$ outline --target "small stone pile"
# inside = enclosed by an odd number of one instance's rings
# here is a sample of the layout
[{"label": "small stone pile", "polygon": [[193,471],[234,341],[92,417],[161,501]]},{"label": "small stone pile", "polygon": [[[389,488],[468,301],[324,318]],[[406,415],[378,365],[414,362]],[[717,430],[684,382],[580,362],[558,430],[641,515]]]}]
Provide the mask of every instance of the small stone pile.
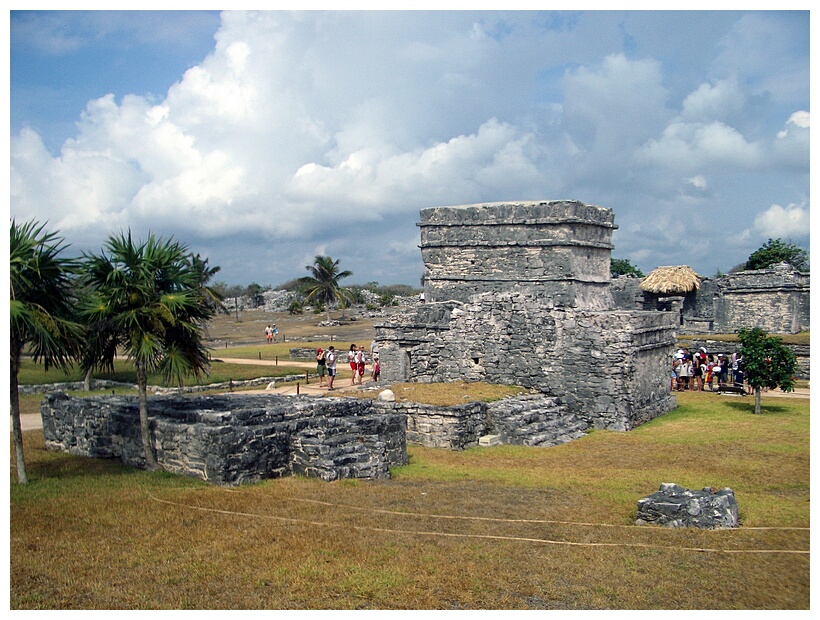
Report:
[{"label": "small stone pile", "polygon": [[716,491],[710,488],[705,488],[700,491],[693,491],[672,483],[663,483],[657,492],[638,501],[637,525],[657,524],[672,528],[685,527],[694,527],[704,529],[719,529],[734,528],[738,526],[738,507],[732,489],[726,488]]}]

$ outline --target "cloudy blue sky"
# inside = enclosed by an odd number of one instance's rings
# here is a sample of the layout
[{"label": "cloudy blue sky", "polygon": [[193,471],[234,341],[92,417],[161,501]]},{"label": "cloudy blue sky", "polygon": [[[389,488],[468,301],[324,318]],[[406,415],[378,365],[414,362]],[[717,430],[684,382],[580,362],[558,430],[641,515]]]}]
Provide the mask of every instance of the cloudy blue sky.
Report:
[{"label": "cloudy blue sky", "polygon": [[223,269],[218,279],[234,284],[278,284],[303,274],[315,255],[328,254],[355,273],[347,282],[418,283],[422,272],[417,223],[421,207],[528,199],[575,199],[615,210],[614,257],[627,258],[646,272],[660,265],[688,264],[705,277],[734,267],[772,236],[809,247],[810,28],[808,11],[766,12],[589,11],[585,12],[203,12],[13,11],[10,15],[10,204],[12,218],[47,220],[77,250],[98,251],[108,234],[129,228],[140,238],[150,231],[176,237]]}]

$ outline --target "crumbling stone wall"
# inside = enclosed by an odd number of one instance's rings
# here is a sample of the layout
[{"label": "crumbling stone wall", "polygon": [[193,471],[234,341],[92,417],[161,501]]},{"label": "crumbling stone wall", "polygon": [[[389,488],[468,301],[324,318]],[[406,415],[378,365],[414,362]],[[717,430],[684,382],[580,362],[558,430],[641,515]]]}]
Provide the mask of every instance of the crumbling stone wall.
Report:
[{"label": "crumbling stone wall", "polygon": [[[151,435],[158,461],[166,470],[207,480],[223,485],[232,485],[295,474],[330,480],[342,478],[389,478],[389,466],[407,464],[405,415],[363,400],[335,398],[302,398],[277,395],[221,395],[184,397],[159,396],[151,398],[149,412]],[[73,398],[56,392],[44,399],[41,410],[46,448],[86,456],[119,459],[126,464],[144,468],[145,458],[141,441],[137,398],[121,396]]]},{"label": "crumbling stone wall", "polygon": [[[590,426],[586,420],[570,412],[561,400],[534,394],[487,403],[474,402],[451,407],[345,398],[325,398],[270,395],[230,395],[187,397],[152,397],[149,405],[150,432],[158,461],[166,470],[224,485],[234,485],[299,473],[329,481],[344,478],[389,478],[389,467],[407,463],[406,442],[456,450],[477,446],[482,435],[496,435],[501,443],[535,446],[556,445],[583,436]],[[144,467],[137,397],[118,396],[73,398],[59,392],[47,396],[41,407],[46,448],[94,458],[116,458],[131,466]]]},{"label": "crumbling stone wall", "polygon": [[674,322],[668,314],[633,311],[614,311],[609,272],[612,231],[616,228],[611,210],[574,201],[536,201],[430,208],[421,211],[421,250],[425,265],[425,306],[376,327],[384,382],[482,381],[525,386],[562,399],[569,412],[594,427],[627,430],[676,406],[668,387],[668,362],[674,343]]},{"label": "crumbling stone wall", "polygon": [[476,381],[524,386],[561,398],[568,408],[593,427],[627,430],[675,407],[675,401],[668,388],[669,355],[675,342],[669,315],[664,313],[597,312],[555,307],[531,290],[517,292],[476,294],[468,305],[457,302],[429,304],[417,314],[397,317],[392,323],[377,326],[383,380],[387,383],[411,380],[419,382]]},{"label": "crumbling stone wall", "polygon": [[425,446],[459,450],[479,445],[480,437],[488,435],[497,435],[499,443],[543,447],[561,444],[583,436],[589,430],[589,422],[571,413],[561,399],[549,397],[539,394],[531,394],[487,403],[475,402],[449,407],[443,407],[414,403],[389,403],[390,408],[407,416],[407,441]]},{"label": "crumbling stone wall", "polygon": [[741,272],[724,276],[717,281],[717,293],[714,299],[714,330],[733,332],[742,327],[759,327],[768,333],[796,333],[810,329],[810,274],[792,270],[788,265],[780,264],[770,269]]},{"label": "crumbling stone wall", "polygon": [[[793,270],[789,265],[782,263],[768,269],[738,272],[715,278],[704,278],[697,290],[681,296],[675,308],[683,308],[681,329],[687,333],[733,333],[742,327],[759,327],[768,333],[777,334],[791,334],[810,330],[810,274]],[[658,296],[642,292],[639,287],[640,279],[620,277],[613,280],[612,287],[615,307],[623,309],[641,308],[645,310],[661,310]]]},{"label": "crumbling stone wall", "polygon": [[422,209],[420,222],[421,250],[425,266],[424,283],[425,299],[429,302],[456,300],[466,302],[475,294],[506,291],[515,288],[536,286],[557,305],[593,309],[609,309],[612,304],[609,291],[609,268],[612,232],[616,227],[612,210],[574,201],[554,200],[527,202],[505,202]]}]

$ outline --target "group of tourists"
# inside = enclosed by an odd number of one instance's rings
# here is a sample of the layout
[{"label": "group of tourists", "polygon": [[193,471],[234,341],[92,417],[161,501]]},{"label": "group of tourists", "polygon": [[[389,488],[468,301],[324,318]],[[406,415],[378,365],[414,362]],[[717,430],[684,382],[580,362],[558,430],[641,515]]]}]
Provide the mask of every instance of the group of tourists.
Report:
[{"label": "group of tourists", "polygon": [[745,378],[742,355],[734,353],[729,357],[721,353],[716,356],[709,354],[704,346],[694,353],[690,353],[688,348],[678,349],[673,358],[671,373],[671,390],[676,391],[703,391],[707,388],[711,391],[715,391],[715,382],[720,386],[728,385],[730,378],[734,386],[743,387]]},{"label": "group of tourists", "polygon": [[[337,366],[338,354],[333,345],[326,351],[319,347],[316,354],[317,372],[320,388],[325,387],[325,378],[327,375],[327,390],[334,390],[334,381],[337,374]],[[367,355],[364,347],[360,347],[355,344],[351,344],[348,354],[348,363],[351,369],[351,385],[361,384],[367,365]],[[371,350],[373,357],[370,375],[373,380],[378,382],[380,377],[380,365],[378,353],[378,346],[372,343]]]},{"label": "group of tourists", "polygon": [[266,342],[269,344],[276,341],[276,338],[279,333],[275,323],[271,325],[267,325],[264,331]]}]

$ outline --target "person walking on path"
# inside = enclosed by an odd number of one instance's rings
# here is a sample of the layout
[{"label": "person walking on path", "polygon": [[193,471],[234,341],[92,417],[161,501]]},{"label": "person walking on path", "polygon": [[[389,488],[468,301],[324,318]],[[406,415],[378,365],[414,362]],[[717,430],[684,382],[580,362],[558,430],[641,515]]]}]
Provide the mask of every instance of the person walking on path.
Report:
[{"label": "person walking on path", "polygon": [[325,354],[322,348],[318,348],[316,357],[317,369],[317,374],[319,377],[319,386],[320,388],[324,387],[324,378],[327,373],[327,365],[326,361]]},{"label": "person walking on path", "polygon": [[357,344],[351,344],[348,354],[348,362],[352,372],[351,385],[355,385],[358,371],[357,356]]},{"label": "person walking on path", "polygon": [[333,390],[333,384],[336,373],[336,355],[334,346],[330,346],[328,351],[325,357],[328,377],[328,390]]},{"label": "person walking on path", "polygon": [[356,367],[356,374],[358,377],[358,382],[361,386],[363,380],[363,376],[365,372],[366,366],[366,358],[364,348],[362,347],[357,350],[355,355]]}]

